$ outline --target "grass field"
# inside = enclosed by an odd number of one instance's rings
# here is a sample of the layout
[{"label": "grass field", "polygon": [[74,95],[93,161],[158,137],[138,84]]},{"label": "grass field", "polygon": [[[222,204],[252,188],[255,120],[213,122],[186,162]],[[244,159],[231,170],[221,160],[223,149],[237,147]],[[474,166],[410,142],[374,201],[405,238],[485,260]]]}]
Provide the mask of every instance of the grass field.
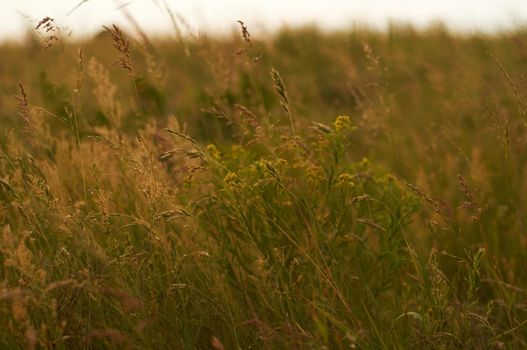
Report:
[{"label": "grass field", "polygon": [[527,347],[527,31],[487,35],[459,35],[438,27],[423,31],[393,26],[385,33],[363,29],[326,33],[313,28],[284,29],[271,37],[257,38],[241,23],[240,33],[223,39],[198,35],[135,39],[111,26],[93,39],[75,43],[64,38],[49,20],[25,43],[0,45],[0,349],[522,349]]}]

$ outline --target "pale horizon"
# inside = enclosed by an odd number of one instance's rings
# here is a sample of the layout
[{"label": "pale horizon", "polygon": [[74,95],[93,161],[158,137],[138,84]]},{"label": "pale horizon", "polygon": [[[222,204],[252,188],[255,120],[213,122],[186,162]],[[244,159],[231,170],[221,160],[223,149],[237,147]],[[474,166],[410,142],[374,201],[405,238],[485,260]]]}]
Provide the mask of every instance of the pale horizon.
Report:
[{"label": "pale horizon", "polygon": [[423,28],[440,22],[452,31],[469,32],[475,31],[491,33],[517,28],[527,23],[527,1],[511,0],[475,0],[455,1],[451,0],[433,1],[405,0],[394,1],[384,0],[375,0],[356,2],[340,0],[308,1],[292,0],[282,3],[278,1],[232,0],[217,1],[203,0],[186,1],[162,0],[139,0],[125,1],[87,0],[75,9],[79,1],[57,0],[44,1],[22,0],[11,2],[0,0],[0,41],[23,39],[29,29],[34,27],[39,20],[47,16],[54,18],[57,24],[71,32],[73,37],[88,36],[100,31],[103,25],[117,24],[126,30],[131,30],[130,24],[119,7],[124,6],[144,30],[152,34],[172,34],[174,29],[165,9],[165,4],[175,13],[185,19],[192,31],[219,34],[229,34],[236,26],[236,20],[245,20],[253,33],[267,33],[285,26],[315,25],[323,29],[331,30],[348,29],[358,25],[382,30],[387,28],[390,23],[410,24],[417,28]]}]

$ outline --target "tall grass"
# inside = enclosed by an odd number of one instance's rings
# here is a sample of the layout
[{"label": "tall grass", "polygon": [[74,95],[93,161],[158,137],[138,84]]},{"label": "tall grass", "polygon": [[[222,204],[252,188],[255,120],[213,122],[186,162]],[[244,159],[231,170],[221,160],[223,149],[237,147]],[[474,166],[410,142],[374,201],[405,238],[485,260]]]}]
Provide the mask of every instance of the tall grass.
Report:
[{"label": "tall grass", "polygon": [[422,32],[394,27],[384,34],[362,30],[325,34],[311,28],[285,30],[271,38],[256,40],[242,21],[242,36],[229,38],[150,39],[151,47],[144,48],[115,26],[88,42],[74,43],[44,39],[44,47],[35,39],[21,46],[0,46],[0,76],[5,83],[0,99],[0,213],[0,348],[249,349],[361,349],[416,348],[519,349],[527,346],[525,204],[527,189],[525,180],[524,31],[494,36],[456,36],[440,28]]}]

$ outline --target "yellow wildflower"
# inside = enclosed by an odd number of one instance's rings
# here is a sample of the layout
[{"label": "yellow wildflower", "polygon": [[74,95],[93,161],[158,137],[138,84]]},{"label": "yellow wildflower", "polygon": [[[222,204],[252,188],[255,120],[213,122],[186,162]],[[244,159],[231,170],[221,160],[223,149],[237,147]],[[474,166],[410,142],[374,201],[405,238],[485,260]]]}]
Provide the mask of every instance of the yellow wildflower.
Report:
[{"label": "yellow wildflower", "polygon": [[225,187],[232,190],[237,191],[241,188],[241,183],[239,177],[233,172],[229,172],[224,178],[223,180]]},{"label": "yellow wildflower", "polygon": [[325,177],[325,175],[322,168],[319,167],[314,165],[310,165],[306,170],[309,184],[311,185],[315,185],[319,184],[324,181]]},{"label": "yellow wildflower", "polygon": [[353,181],[353,177],[349,174],[348,173],[344,173],[339,176],[338,177],[336,181],[336,186],[341,188],[348,189],[352,188],[355,185]]},{"label": "yellow wildflower", "polygon": [[349,116],[343,115],[337,117],[334,123],[335,129],[337,133],[342,133],[348,131],[352,131],[356,129],[356,128],[352,126],[351,120]]},{"label": "yellow wildflower", "polygon": [[238,160],[244,156],[245,150],[242,146],[238,145],[232,145],[230,152],[230,157],[234,160]]},{"label": "yellow wildflower", "polygon": [[215,160],[220,160],[220,153],[214,144],[210,144],[205,147],[206,152]]}]

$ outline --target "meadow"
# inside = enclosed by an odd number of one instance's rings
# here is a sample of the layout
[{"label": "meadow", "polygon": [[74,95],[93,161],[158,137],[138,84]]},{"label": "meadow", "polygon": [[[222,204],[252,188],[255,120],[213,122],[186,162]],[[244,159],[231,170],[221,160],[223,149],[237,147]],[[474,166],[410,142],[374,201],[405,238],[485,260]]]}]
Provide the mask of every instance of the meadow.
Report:
[{"label": "meadow", "polygon": [[112,25],[90,40],[74,41],[62,35],[53,20],[45,20],[25,42],[0,44],[0,349],[526,349],[527,345],[527,30],[490,34],[453,34],[440,25],[423,30],[393,25],[384,33],[361,27],[330,33],[312,27],[284,29],[267,37],[250,36],[250,24],[240,23],[240,32],[227,37],[211,37],[198,33],[163,37],[133,36]]}]

